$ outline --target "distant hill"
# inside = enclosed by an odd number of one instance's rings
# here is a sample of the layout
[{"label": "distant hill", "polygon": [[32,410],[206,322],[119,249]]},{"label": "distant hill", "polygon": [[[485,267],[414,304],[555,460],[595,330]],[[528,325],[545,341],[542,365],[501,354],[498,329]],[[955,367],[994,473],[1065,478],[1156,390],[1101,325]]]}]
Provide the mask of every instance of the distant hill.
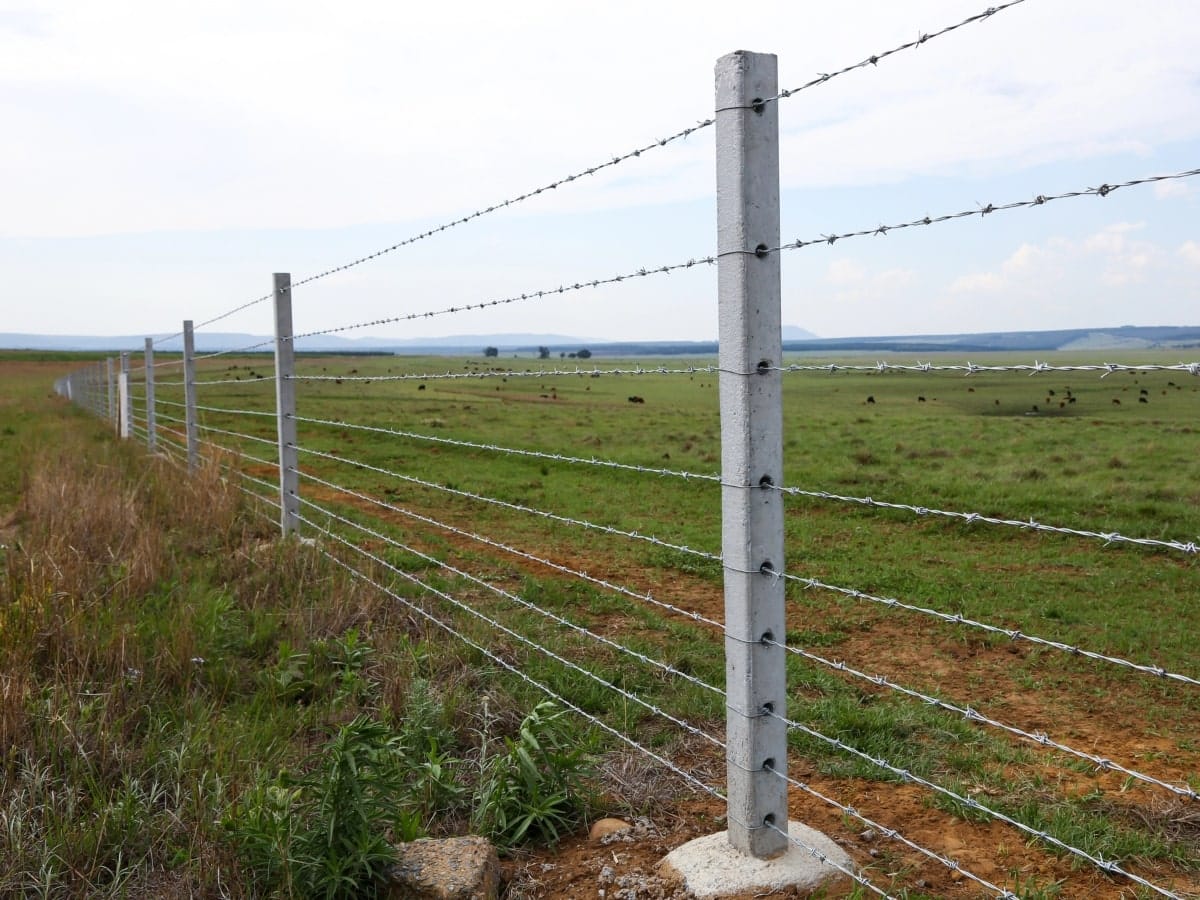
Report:
[{"label": "distant hill", "polygon": [[[797,326],[782,327],[784,349],[791,352],[885,351],[902,352],[983,352],[994,351],[1039,352],[1069,350],[1098,351],[1200,348],[1200,326],[1133,326],[966,334],[870,336],[843,338],[820,338]],[[554,334],[512,333],[401,339],[326,335],[297,339],[297,350],[305,352],[481,355],[485,347],[496,346],[501,354],[534,354],[541,345],[549,348],[554,356],[587,348],[596,356],[712,355],[718,351],[717,341],[610,341]],[[70,336],[0,333],[0,348],[63,351],[141,352],[145,339],[140,336]],[[238,333],[196,332],[196,349],[201,353],[252,348],[259,352],[271,352],[273,342],[271,337]],[[157,345],[161,351],[178,351],[182,346],[180,337]]]}]

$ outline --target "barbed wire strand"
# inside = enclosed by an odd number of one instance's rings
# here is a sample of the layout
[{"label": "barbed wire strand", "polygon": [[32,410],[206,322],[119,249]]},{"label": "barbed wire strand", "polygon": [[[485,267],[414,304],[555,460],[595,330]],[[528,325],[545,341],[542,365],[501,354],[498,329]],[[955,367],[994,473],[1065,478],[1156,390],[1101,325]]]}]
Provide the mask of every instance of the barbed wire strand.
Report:
[{"label": "barbed wire strand", "polygon": [[[1128,537],[1115,532],[1099,532],[1040,523],[1033,519],[1021,520],[994,517],[979,513],[946,511],[928,507],[842,495],[825,491],[786,486],[764,485],[770,489],[789,495],[843,502],[883,509],[910,511],[919,516],[938,516],[957,519],[969,524],[980,523],[1100,540],[1107,545],[1122,543],[1147,547],[1177,550],[1189,554],[1200,553],[1200,547],[1194,542]],[[293,416],[299,422],[362,431],[515,456],[619,470],[692,481],[723,483],[719,474],[636,465],[594,457],[582,457],[469,441],[381,426],[372,426],[312,417]]]},{"label": "barbed wire strand", "polygon": [[[959,614],[950,614],[906,603],[893,598],[881,598],[855,589],[831,585],[814,578],[779,571],[772,574],[811,588],[827,590],[855,598],[934,617],[950,623],[972,627],[1004,636],[1012,640],[1021,640],[1097,661],[1105,662],[1162,678],[1200,686],[1200,682],[1186,675],[1170,672],[1160,666],[1145,665],[1024,633],[1016,629],[1007,629],[972,620]],[[667,542],[652,536],[565,516],[451,487],[400,473],[359,461],[304,447],[299,445],[297,451],[362,469],[441,492],[541,517],[564,524],[645,542],[659,547],[721,564],[721,556],[687,546]]]},{"label": "barbed wire strand", "polygon": [[801,92],[825,83],[839,76],[855,70],[877,65],[881,61],[893,55],[908,50],[917,48],[932,40],[955,31],[968,25],[989,19],[996,14],[1021,3],[1025,0],[1009,0],[1011,1],[990,7],[959,22],[928,33],[922,32],[918,38],[878,54],[874,54],[859,62],[829,73],[821,73],[809,81],[795,88],[781,91],[776,95],[761,102],[773,102],[793,96]]},{"label": "barbed wire strand", "polygon": [[1070,747],[1052,739],[1044,732],[1029,732],[985,716],[969,706],[963,707],[899,684],[882,675],[871,675],[856,669],[842,661],[828,659],[799,647],[764,638],[762,643],[779,647],[785,651],[833,670],[844,673],[877,686],[887,688],[923,703],[962,717],[969,721],[989,726],[1037,744],[1091,762],[1098,770],[1118,772],[1130,778],[1159,787],[1192,800],[1200,799],[1200,795],[1189,786],[1179,786],[1121,765],[1109,759]]},{"label": "barbed wire strand", "polygon": [[729,251],[719,255],[740,254],[757,254],[799,249],[818,244],[832,245],[839,240],[875,235],[885,235],[892,231],[937,224],[953,220],[977,216],[983,217],[993,213],[1028,207],[1041,206],[1052,201],[1087,196],[1104,197],[1121,188],[1192,177],[1200,174],[1200,168],[1170,174],[1150,176],[1057,194],[1039,194],[1033,199],[997,204],[988,203],[969,210],[935,216],[924,216],[914,220],[841,233],[824,234],[817,238],[795,240],[764,251],[748,250]]},{"label": "barbed wire strand", "polygon": [[[1109,874],[1122,876],[1158,894],[1178,900],[1184,900],[1176,894],[1122,868],[1116,861],[1104,859],[1074,846],[1046,832],[1032,827],[990,807],[970,797],[963,796],[945,787],[856,748],[836,738],[829,737],[804,724],[780,715],[769,708],[763,708],[761,715],[781,721],[788,729],[798,731],[884,770],[906,782],[922,786],[984,815],[1005,823],[1030,836],[1080,858]],[[786,780],[786,776],[777,772],[780,777]]]},{"label": "barbed wire strand", "polygon": [[1115,372],[1128,372],[1133,373],[1174,371],[1185,372],[1194,376],[1200,376],[1200,362],[1169,364],[1132,364],[1112,363],[1057,365],[1036,360],[1031,364],[979,365],[968,361],[963,364],[936,364],[918,361],[914,364],[897,364],[881,361],[870,364],[850,364],[840,363],[818,364],[791,364],[784,366],[766,366],[765,370],[787,373],[796,372],[821,372],[834,373],[838,371],[873,372],[885,373],[891,371],[916,372],[962,372],[968,375],[984,373],[1026,372],[1031,376],[1048,372],[1101,372],[1102,379]]},{"label": "barbed wire strand", "polygon": [[[725,691],[662,661],[650,657],[556,614],[487,581],[369,527],[346,518],[328,509],[322,508],[322,512],[329,516],[395,548],[406,552],[460,578],[467,580],[511,602],[567,628],[584,637],[604,645],[672,676],[677,677],[711,693],[724,697]],[[373,498],[347,487],[292,469],[299,475],[333,490],[362,501],[373,502]]]},{"label": "barbed wire strand", "polygon": [[720,563],[720,556],[686,546],[667,542],[652,536],[564,516],[462,490],[389,470],[356,460],[352,460],[302,446],[296,446],[297,451],[353,466],[444,493],[541,517],[554,521],[599,532],[641,541],[662,548]]},{"label": "barbed wire strand", "polygon": [[[722,750],[726,747],[720,739],[698,728],[582,666],[565,658],[546,647],[512,629],[480,610],[446,593],[439,592],[440,597],[461,611],[470,615],[547,657],[645,709],[651,713],[666,719],[682,729]],[[361,547],[326,527],[319,529],[325,534],[399,576],[411,580],[415,578],[397,566]],[[337,514],[300,495],[300,503],[332,518],[341,519]],[[301,519],[309,524],[314,524],[306,519]],[[361,528],[348,520],[342,520]]]},{"label": "barbed wire strand", "polygon": [[211,412],[221,414],[250,416],[265,417],[275,419],[279,416],[275,411],[265,411],[212,407],[204,405],[196,404],[195,410]]},{"label": "barbed wire strand", "polygon": [[[655,761],[690,785],[722,802],[727,803],[726,795],[669,759],[640,744],[632,738],[576,705],[490,650],[419,606],[361,572],[318,544],[316,550],[353,576],[365,582],[476,651],[522,681],[632,749]],[[855,871],[844,868],[830,859],[825,862],[881,897],[892,897]],[[399,573],[415,586],[442,599],[450,599],[446,593],[406,573]],[[345,543],[330,531],[301,516],[302,521],[321,532]],[[789,835],[789,839],[809,853],[814,849]]]},{"label": "barbed wire strand", "polygon": [[[291,290],[355,267],[499,210],[515,205],[575,181],[605,170],[682,139],[715,124],[715,119],[710,117],[640,147],[614,156],[609,160],[586,168],[521,194],[506,199],[402,240],[377,251],[292,282]],[[790,97],[858,69],[873,66],[895,54],[921,46],[929,41],[976,22],[984,21],[997,13],[1023,2],[1023,0],[1011,0],[934,32],[922,33],[917,39],[872,55],[857,63],[820,75],[799,87],[783,91],[764,102],[771,102]],[[265,294],[199,323],[193,330],[198,330],[272,298],[273,294]],[[182,336],[183,331],[151,341],[153,346]]]},{"label": "barbed wire strand", "polygon": [[278,446],[278,439],[268,439],[239,432],[221,429],[213,426],[198,423],[197,428],[202,431],[220,434],[254,442],[265,444],[274,447]]},{"label": "barbed wire strand", "polygon": [[567,369],[558,368],[548,369],[495,370],[479,372],[456,372],[385,375],[289,375],[287,380],[319,382],[325,381],[342,382],[360,382],[425,381],[465,379],[549,377],[571,376],[582,377],[660,375],[674,375],[715,374],[723,371],[719,366],[706,365],[671,368],[665,366],[645,368],[640,366],[630,369],[592,367]]},{"label": "barbed wire strand", "polygon": [[[707,617],[696,611],[687,610],[656,598],[648,592],[642,593],[539,556],[468,530],[463,529],[364,493],[361,498],[381,508],[469,539],[490,547],[587,582],[639,602],[646,602],[672,614],[711,626],[719,630],[723,629],[723,624]],[[319,481],[316,476],[301,472],[302,477]]]},{"label": "barbed wire strand", "polygon": [[930,507],[878,500],[872,498],[843,495],[820,490],[812,490],[789,486],[763,485],[768,489],[790,496],[800,496],[883,509],[911,512],[919,517],[929,516],[956,519],[968,524],[979,523],[1016,528],[1027,531],[1058,534],[1102,541],[1105,546],[1116,544],[1127,544],[1153,548],[1174,550],[1193,555],[1200,553],[1200,546],[1195,542],[1129,537],[1116,532],[1099,532],[1062,526],[1043,524],[1033,519],[1021,520],[994,517],[975,512],[946,511]]},{"label": "barbed wire strand", "polygon": [[1200,687],[1200,681],[1187,675],[1171,672],[1158,665],[1145,665],[1060,642],[1026,634],[1018,629],[1007,629],[976,621],[960,614],[952,614],[903,602],[897,599],[877,596],[855,589],[828,584],[817,579],[784,572],[771,573],[806,587],[824,590],[882,605],[893,609],[897,608],[935,618],[948,623],[979,629],[989,633],[1003,636],[1014,641],[1019,640],[1054,649],[1068,654],[1114,665],[1167,680],[1171,680]]},{"label": "barbed wire strand", "polygon": [[494,444],[484,444],[380,426],[361,425],[342,421],[299,416],[292,416],[298,422],[385,434],[404,438],[524,457],[585,465],[700,481],[720,482],[720,476],[654,467],[648,467],[595,458],[582,458],[540,451],[506,447]]}]

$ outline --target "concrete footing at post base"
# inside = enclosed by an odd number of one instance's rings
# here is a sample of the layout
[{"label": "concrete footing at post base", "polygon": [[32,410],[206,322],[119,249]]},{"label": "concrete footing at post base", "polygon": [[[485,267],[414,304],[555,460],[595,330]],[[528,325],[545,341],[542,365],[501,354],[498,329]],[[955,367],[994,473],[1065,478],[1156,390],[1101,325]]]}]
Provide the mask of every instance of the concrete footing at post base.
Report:
[{"label": "concrete footing at post base", "polygon": [[830,882],[848,877],[805,849],[812,848],[833,862],[853,871],[850,857],[827,836],[798,822],[789,822],[789,834],[793,840],[785,853],[773,859],[764,860],[745,855],[730,845],[725,831],[693,840],[675,849],[659,865],[664,877],[680,880],[695,897],[705,900],[749,893],[764,893],[789,887],[809,892]]}]

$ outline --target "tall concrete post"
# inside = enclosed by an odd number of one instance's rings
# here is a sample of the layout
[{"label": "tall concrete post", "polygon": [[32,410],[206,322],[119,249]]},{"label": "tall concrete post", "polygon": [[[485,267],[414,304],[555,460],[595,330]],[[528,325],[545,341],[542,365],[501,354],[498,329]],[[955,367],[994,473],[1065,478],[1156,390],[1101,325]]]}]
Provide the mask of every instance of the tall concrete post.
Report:
[{"label": "tall concrete post", "polygon": [[274,273],[273,288],[275,323],[275,362],[281,523],[281,531],[284,536],[298,531],[299,518],[297,432],[295,413],[294,353],[291,286],[289,273]]},{"label": "tall concrete post", "polygon": [[194,336],[192,320],[184,320],[183,325],[183,371],[185,406],[185,423],[187,459],[189,470],[195,470],[198,465],[198,423],[196,405]]},{"label": "tall concrete post", "polygon": [[725,585],[728,816],[730,844],[757,858],[772,858],[788,850],[787,828],[786,729],[779,717],[785,716],[786,660],[781,644],[785,641],[784,584],[776,573],[783,570],[783,496],[762,486],[782,483],[781,289],[779,252],[767,252],[779,246],[779,177],[778,102],[761,102],[778,94],[776,56],[740,51],[720,58],[716,68],[716,144],[718,228],[719,378],[722,448],[722,549]]},{"label": "tall concrete post", "polygon": [[132,401],[129,382],[130,374],[130,360],[128,352],[122,351],[120,355],[120,370],[118,380],[118,404],[119,408],[118,427],[119,438],[128,439],[131,433],[132,421]]},{"label": "tall concrete post", "polygon": [[156,434],[155,399],[155,371],[153,339],[146,337],[144,343],[144,361],[145,411],[147,450],[152,453],[156,451],[157,440]]}]

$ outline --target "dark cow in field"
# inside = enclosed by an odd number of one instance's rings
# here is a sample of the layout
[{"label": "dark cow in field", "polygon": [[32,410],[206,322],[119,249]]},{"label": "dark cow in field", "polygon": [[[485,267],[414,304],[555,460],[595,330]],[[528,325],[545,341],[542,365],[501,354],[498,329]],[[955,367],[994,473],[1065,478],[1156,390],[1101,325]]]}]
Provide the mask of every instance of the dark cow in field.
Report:
[{"label": "dark cow in field", "polygon": [[628,396],[628,402],[636,404],[644,404],[645,402],[644,398],[636,395]]}]

